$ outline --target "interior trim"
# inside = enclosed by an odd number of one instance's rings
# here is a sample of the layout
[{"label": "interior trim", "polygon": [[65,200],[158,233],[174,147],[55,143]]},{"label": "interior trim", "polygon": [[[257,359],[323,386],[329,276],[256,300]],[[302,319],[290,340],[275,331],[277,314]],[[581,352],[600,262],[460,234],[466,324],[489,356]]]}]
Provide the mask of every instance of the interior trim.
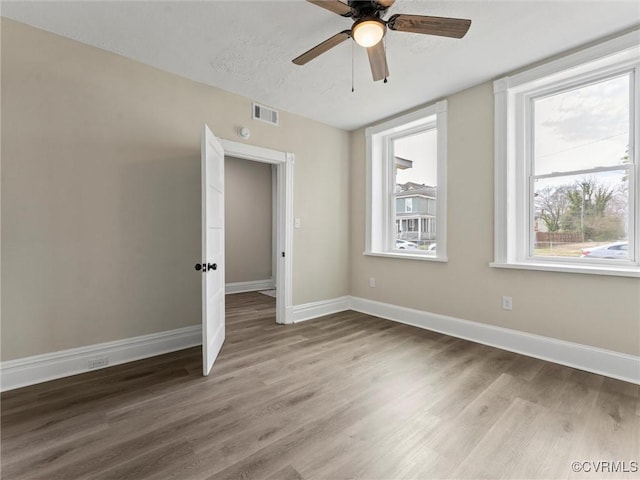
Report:
[{"label": "interior trim", "polygon": [[[0,363],[0,391],[6,391],[94,370],[180,350],[200,345],[202,341],[201,325],[196,325],[169,331],[140,336],[109,342],[6,361]],[[107,363],[97,368],[88,368],[89,362],[98,359],[106,359]]]},{"label": "interior trim", "polygon": [[[294,323],[305,321],[331,314],[351,310],[517,353],[640,385],[640,357],[581,344],[428,312],[352,296],[342,296],[337,298],[308,303],[287,308],[287,322]],[[201,325],[175,330],[18,359],[0,363],[0,390],[5,391],[89,371],[88,362],[93,359],[107,357],[111,366],[196,346],[201,344]]]},{"label": "interior trim", "polygon": [[313,319],[323,316],[344,311],[350,310],[351,302],[351,297],[347,296],[332,299],[319,301],[318,301],[291,307],[288,312],[289,322],[296,323]]},{"label": "interior trim", "polygon": [[490,346],[563,365],[640,385],[640,357],[543,336],[437,314],[356,297],[351,297],[351,309],[360,312],[479,343]]},{"label": "interior trim", "polygon": [[275,289],[275,282],[273,278],[263,280],[240,282],[226,283],[225,288],[225,293],[230,294],[266,290],[270,290]]}]

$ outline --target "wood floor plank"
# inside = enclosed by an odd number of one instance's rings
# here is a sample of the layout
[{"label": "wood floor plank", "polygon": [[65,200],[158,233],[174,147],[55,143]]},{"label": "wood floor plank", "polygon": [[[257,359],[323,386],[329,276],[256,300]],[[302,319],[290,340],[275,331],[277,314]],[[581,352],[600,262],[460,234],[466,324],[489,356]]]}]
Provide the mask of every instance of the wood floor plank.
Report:
[{"label": "wood floor plank", "polygon": [[567,421],[560,415],[540,405],[516,397],[487,433],[480,439],[476,447],[470,452],[453,473],[453,477],[475,479],[514,478],[566,478],[570,471],[570,456],[571,446],[575,439],[574,430],[566,428]]},{"label": "wood floor plank", "polygon": [[289,465],[270,476],[267,480],[305,480],[294,468]]},{"label": "wood floor plank", "polygon": [[[258,293],[227,295],[227,338],[209,377],[201,377],[201,349],[195,348],[3,393],[0,438],[2,477],[17,480],[131,479],[154,480],[247,479],[318,480],[348,478],[376,479],[479,478],[588,478],[572,472],[570,461],[637,461],[640,447],[640,386],[634,385],[355,312],[342,312],[294,325],[275,324],[275,299]],[[606,473],[596,478],[633,478],[619,473]]]},{"label": "wood floor plank", "polygon": [[[208,470],[214,471],[221,466],[229,466],[248,454],[261,448],[267,443],[275,441],[293,433],[298,427],[314,421],[318,412],[339,409],[346,403],[353,401],[353,393],[354,373],[364,386],[358,393],[359,398],[374,391],[391,376],[396,376],[396,365],[387,364],[375,369],[370,367],[368,362],[361,357],[352,362],[359,362],[362,368],[330,372],[325,381],[314,382],[315,391],[304,386],[305,390],[297,391],[296,396],[291,397],[286,409],[279,408],[283,405],[267,405],[248,416],[246,422],[235,436],[227,439],[219,437],[212,448],[203,449],[198,452],[203,459],[196,468],[190,466],[190,473]],[[417,351],[409,349],[403,349],[394,356],[395,361],[407,363]],[[176,472],[172,470],[162,473],[167,478],[181,478],[185,475],[179,468]],[[415,375],[413,367],[403,373],[404,377],[397,377],[396,382],[409,375]],[[306,373],[302,378],[307,378]]]}]

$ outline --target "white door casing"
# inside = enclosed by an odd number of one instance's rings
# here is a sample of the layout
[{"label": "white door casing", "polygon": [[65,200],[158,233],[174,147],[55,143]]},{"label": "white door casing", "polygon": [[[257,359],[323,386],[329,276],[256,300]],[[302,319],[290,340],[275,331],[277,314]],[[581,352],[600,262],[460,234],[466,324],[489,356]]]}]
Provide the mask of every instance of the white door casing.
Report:
[{"label": "white door casing", "polygon": [[223,147],[208,127],[204,125],[202,137],[201,159],[202,247],[202,329],[203,375],[208,376],[225,340],[225,271],[224,262],[225,258],[224,211],[224,152]]}]

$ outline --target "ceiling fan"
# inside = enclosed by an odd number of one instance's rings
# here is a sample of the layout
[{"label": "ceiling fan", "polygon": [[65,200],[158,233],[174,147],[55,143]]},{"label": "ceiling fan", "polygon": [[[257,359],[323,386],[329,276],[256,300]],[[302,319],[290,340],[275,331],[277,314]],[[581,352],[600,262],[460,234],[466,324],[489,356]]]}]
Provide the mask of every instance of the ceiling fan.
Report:
[{"label": "ceiling fan", "polygon": [[462,38],[467,32],[471,24],[471,20],[465,19],[403,14],[393,14],[387,21],[383,18],[389,8],[394,4],[395,0],[350,0],[346,3],[336,0],[307,0],[308,2],[345,17],[353,18],[354,23],[351,29],[340,32],[292,60],[295,65],[303,65],[341,43],[349,38],[353,38],[355,42],[367,49],[368,56],[374,81],[384,80],[386,83],[389,73],[384,46],[382,41],[387,29],[399,31],[425,34],[457,38]]}]

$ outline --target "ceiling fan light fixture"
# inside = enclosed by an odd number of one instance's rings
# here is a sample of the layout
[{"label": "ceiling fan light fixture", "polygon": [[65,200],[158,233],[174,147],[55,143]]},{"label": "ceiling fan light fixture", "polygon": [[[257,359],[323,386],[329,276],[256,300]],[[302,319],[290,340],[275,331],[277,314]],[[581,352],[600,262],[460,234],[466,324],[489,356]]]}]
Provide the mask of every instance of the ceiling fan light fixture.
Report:
[{"label": "ceiling fan light fixture", "polygon": [[366,18],[359,21],[354,24],[352,30],[352,35],[355,41],[361,46],[367,48],[376,45],[384,37],[386,30],[386,25],[378,19],[372,18]]}]

